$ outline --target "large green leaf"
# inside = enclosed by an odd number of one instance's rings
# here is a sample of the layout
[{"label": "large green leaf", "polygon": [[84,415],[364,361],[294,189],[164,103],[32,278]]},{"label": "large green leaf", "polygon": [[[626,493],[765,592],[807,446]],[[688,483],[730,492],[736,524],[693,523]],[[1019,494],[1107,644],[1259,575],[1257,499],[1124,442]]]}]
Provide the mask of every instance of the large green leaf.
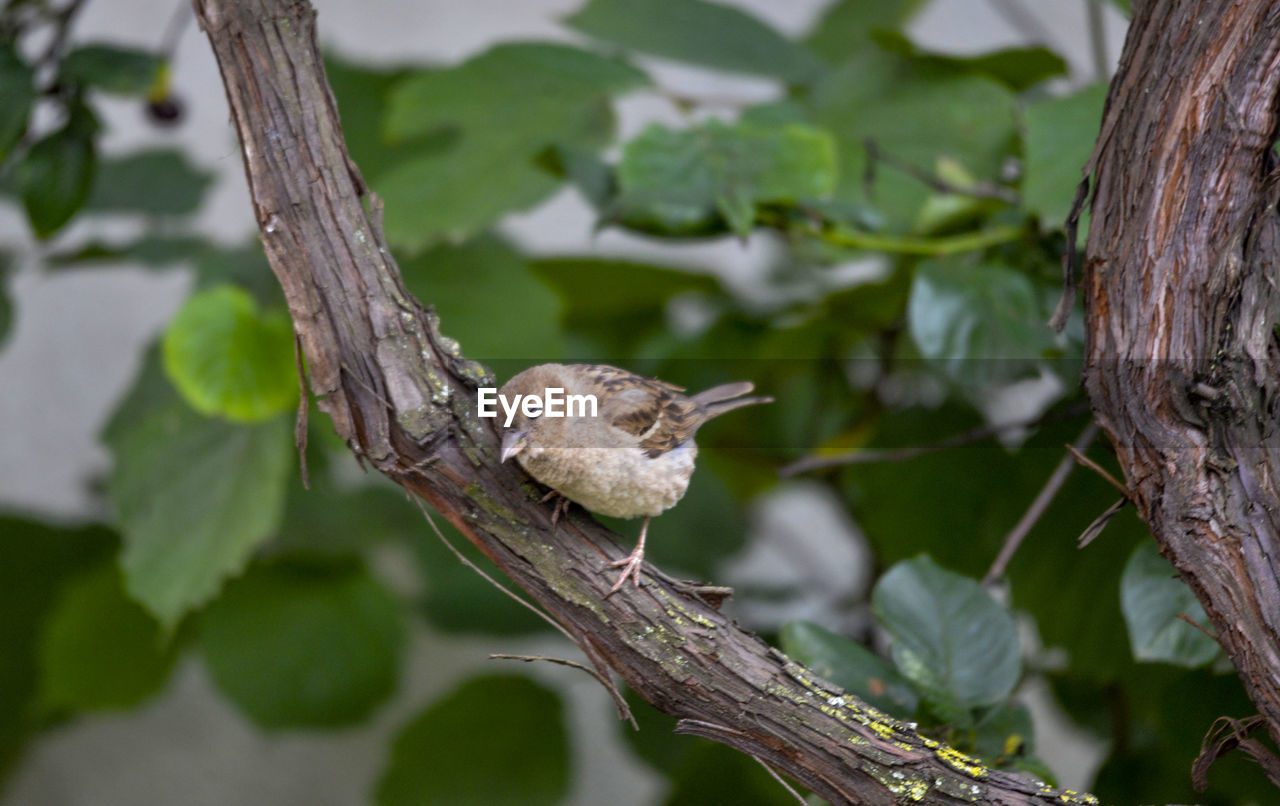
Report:
[{"label": "large green leaf", "polygon": [[911,718],[920,698],[907,679],[881,657],[855,641],[809,622],[795,621],[784,625],[779,635],[783,651],[795,660],[809,667],[826,679],[877,707],[899,718]]},{"label": "large green leaf", "polygon": [[17,143],[26,130],[29,115],[36,98],[33,72],[15,51],[10,42],[0,42],[0,97],[5,100],[0,106],[0,165],[5,160],[13,146]]},{"label": "large green leaf", "polygon": [[12,516],[0,516],[0,632],[0,735],[0,774],[19,749],[26,735],[39,727],[43,716],[38,697],[40,685],[39,645],[41,633],[58,598],[61,586],[86,568],[108,559],[118,537],[100,526],[63,529]]},{"label": "large green leaf", "polygon": [[326,78],[334,94],[341,117],[343,136],[352,157],[366,177],[381,176],[394,166],[413,156],[432,142],[418,139],[392,144],[383,130],[392,91],[411,72],[404,68],[379,69],[353,63],[330,54],[325,59]]},{"label": "large green leaf", "polygon": [[569,748],[561,701],[555,693],[524,677],[485,675],[471,678],[459,688],[431,706],[401,730],[392,747],[390,760],[377,785],[375,800],[381,806],[548,806],[562,802],[569,787]]},{"label": "large green leaf", "polygon": [[1207,624],[1206,614],[1191,590],[1178,577],[1168,561],[1163,558],[1152,541],[1145,541],[1136,547],[1125,567],[1120,583],[1121,606],[1129,632],[1130,643],[1135,658],[1142,661],[1160,661],[1193,668],[1209,663],[1219,654],[1219,645],[1208,635],[1182,619],[1183,614],[1198,624]]},{"label": "large green leaf", "polygon": [[229,583],[221,596],[209,607],[202,621],[204,656],[216,685],[253,721],[263,728],[334,727],[360,722],[395,689],[404,641],[404,629],[399,602],[357,563],[278,561],[252,568],[243,578]]},{"label": "large green leaf", "polygon": [[293,457],[290,447],[290,423],[283,417],[250,426],[234,425],[220,419],[203,417],[191,409],[171,387],[154,354],[146,362],[138,381],[117,410],[103,435],[116,460],[107,489],[126,543],[121,560],[128,592],[170,628],[185,613],[213,598],[226,577],[243,569],[255,549],[278,527],[284,503],[285,483]]},{"label": "large green leaf", "polygon": [[220,416],[236,422],[261,422],[295,407],[298,391],[291,322],[283,310],[260,312],[249,292],[231,285],[221,285],[193,294],[170,322],[162,340],[165,371],[190,405],[203,414]]},{"label": "large green leaf", "polygon": [[154,86],[165,63],[160,57],[150,52],[107,44],[91,44],[78,47],[67,55],[61,66],[61,77],[63,81],[88,85],[109,93],[133,95],[146,95]]},{"label": "large green leaf", "polygon": [[1029,374],[1037,368],[1053,343],[1053,335],[1046,323],[1045,297],[1026,274],[999,264],[976,263],[963,259],[922,261],[916,269],[907,308],[909,330],[919,353],[955,382],[975,388]]},{"label": "large green leaf", "polygon": [[563,356],[565,346],[558,324],[561,306],[554,292],[533,272],[523,257],[495,235],[484,235],[460,245],[441,245],[400,264],[409,290],[425,304],[433,305],[440,315],[442,331],[459,341],[468,357],[485,362],[497,359],[526,359],[533,363],[554,360]]},{"label": "large green leaf", "polygon": [[838,64],[847,60],[860,50],[869,46],[872,33],[884,30],[899,31],[924,4],[926,0],[892,0],[888,2],[869,2],[865,0],[838,0],[829,6],[814,27],[805,43],[810,49],[832,64]]},{"label": "large green leaf", "polygon": [[646,79],[643,73],[625,63],[567,46],[536,43],[516,43],[497,46],[453,68],[410,74],[391,92],[385,132],[392,143],[448,133],[450,138],[436,138],[414,156],[373,177],[373,186],[386,201],[386,231],[393,244],[415,251],[441,240],[468,237],[506,213],[532,206],[558,187],[559,180],[537,165],[537,157],[558,142],[599,149],[611,133],[613,120],[608,96],[639,87]]},{"label": "large green leaf", "polygon": [[872,605],[877,619],[892,638],[891,653],[899,671],[937,698],[967,708],[996,704],[1010,695],[1021,674],[1020,644],[1014,620],[975,580],[944,569],[925,555],[898,563],[882,576],[873,590]]},{"label": "large green leaf", "polygon": [[1024,111],[1026,135],[1026,161],[1023,185],[1023,202],[1026,208],[1039,216],[1047,228],[1061,228],[1065,222],[1082,176],[1082,170],[1094,146],[1100,124],[1108,87],[1105,83],[1091,85],[1066,96],[1041,100],[1027,105]]},{"label": "large green leaf", "polygon": [[36,236],[41,239],[51,236],[64,226],[81,208],[87,199],[95,179],[96,161],[93,133],[96,126],[87,112],[73,118],[66,126],[39,140],[28,150],[18,169],[18,185],[29,222]]},{"label": "large green leaf", "polygon": [[107,563],[67,583],[49,615],[40,639],[40,698],[45,707],[55,711],[69,709],[130,708],[159,691],[167,679],[177,656],[177,646],[163,635],[159,623],[137,603],[127,597],[117,564]]},{"label": "large green leaf", "polygon": [[769,76],[793,83],[804,83],[816,77],[821,69],[818,60],[801,46],[785,38],[773,28],[736,8],[703,0],[592,0],[586,6],[566,19],[568,25],[591,36],[634,50],[718,69]]},{"label": "large green leaf", "polygon": [[894,230],[909,230],[915,225],[919,209],[933,191],[915,178],[879,163],[868,186],[868,141],[895,160],[932,173],[942,157],[953,161],[978,179],[996,179],[1016,140],[1016,98],[1009,88],[984,76],[956,72],[931,65],[928,60],[911,59],[870,46],[859,49],[851,61],[823,78],[804,101],[810,121],[832,132],[839,146],[840,181],[836,197],[843,201],[875,206]]},{"label": "large green leaf", "polygon": [[212,174],[197,168],[190,163],[185,153],[174,149],[150,149],[119,158],[103,160],[99,166],[97,179],[85,206],[87,210],[134,212],[155,215],[188,215],[197,209],[213,179]]},{"label": "large green leaf", "polygon": [[958,56],[932,52],[919,48],[901,33],[890,31],[878,31],[873,38],[885,50],[913,58],[917,63],[942,72],[984,75],[1006,85],[1012,90],[1020,92],[1048,79],[1068,75],[1068,66],[1062,57],[1045,47],[1010,48],[971,56]]},{"label": "large green leaf", "polygon": [[618,170],[618,217],[630,225],[679,235],[704,232],[718,218],[741,237],[747,235],[756,221],[758,205],[774,202],[791,202],[828,195],[834,190],[838,175],[834,142],[827,133],[807,126],[794,125],[781,128],[764,128],[711,121],[695,129],[674,130],[653,124],[625,146]]},{"label": "large green leaf", "polygon": [[585,350],[580,342],[574,357],[618,360],[619,356],[629,356],[639,344],[666,333],[666,308],[671,299],[679,295],[709,296],[724,293],[715,277],[674,267],[656,266],[632,262],[581,258],[549,258],[533,261],[530,268],[553,288],[562,301],[561,326],[572,336],[589,339],[598,346],[595,352]]}]

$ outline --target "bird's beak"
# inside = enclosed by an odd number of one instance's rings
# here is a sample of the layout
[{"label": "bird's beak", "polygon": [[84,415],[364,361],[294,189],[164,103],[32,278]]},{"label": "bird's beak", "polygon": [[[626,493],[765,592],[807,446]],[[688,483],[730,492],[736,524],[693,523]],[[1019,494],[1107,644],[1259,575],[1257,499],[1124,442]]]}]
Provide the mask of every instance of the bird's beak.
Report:
[{"label": "bird's beak", "polygon": [[527,432],[520,430],[506,432],[502,440],[500,458],[503,463],[514,456],[520,453],[524,446],[524,439]]}]

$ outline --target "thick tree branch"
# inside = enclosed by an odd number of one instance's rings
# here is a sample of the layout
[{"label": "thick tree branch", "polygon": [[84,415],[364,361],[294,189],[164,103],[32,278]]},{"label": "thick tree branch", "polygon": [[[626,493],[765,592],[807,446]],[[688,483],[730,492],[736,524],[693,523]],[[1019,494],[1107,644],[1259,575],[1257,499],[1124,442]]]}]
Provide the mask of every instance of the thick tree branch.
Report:
[{"label": "thick tree branch", "polygon": [[1196,592],[1275,740],[1280,738],[1280,340],[1280,234],[1274,152],[1280,91],[1280,5],[1271,0],[1150,0],[1137,4],[1090,169],[1097,174],[1084,277],[1088,345],[1085,381],[1098,418],[1114,443],[1135,503],[1166,555]]},{"label": "thick tree branch", "polygon": [[262,242],[285,293],[309,366],[312,389],[343,439],[359,456],[440,511],[573,635],[592,659],[601,659],[648,701],[689,725],[717,726],[713,737],[749,753],[835,803],[892,804],[907,799],[928,803],[1053,804],[1094,802],[1090,797],[1050,790],[1031,779],[990,769],[915,732],[818,679],[701,601],[658,575],[646,574],[645,587],[603,597],[612,579],[605,563],[622,555],[610,532],[583,515],[572,516],[552,530],[548,508],[536,504],[540,492],[520,471],[498,464],[492,422],[476,418],[475,386],[491,382],[483,368],[462,358],[457,344],[439,334],[434,316],[409,297],[383,239],[375,204],[347,154],[315,39],[313,12],[306,2],[283,0],[194,0],[198,17],[213,46],[241,144]]}]

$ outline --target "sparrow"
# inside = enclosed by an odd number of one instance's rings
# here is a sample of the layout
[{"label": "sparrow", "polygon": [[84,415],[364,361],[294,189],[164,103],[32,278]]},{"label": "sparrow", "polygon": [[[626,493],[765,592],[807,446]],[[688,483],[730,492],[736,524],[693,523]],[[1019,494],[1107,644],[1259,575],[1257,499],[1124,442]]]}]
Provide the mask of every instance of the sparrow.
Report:
[{"label": "sparrow", "polygon": [[638,588],[649,520],[675,505],[686,494],[698,450],[693,438],[699,427],[712,418],[741,407],[772,402],[772,397],[743,397],[755,389],[751,382],[726,383],[687,397],[683,387],[604,364],[547,364],[530,367],[511,378],[498,393],[513,402],[516,395],[533,395],[544,401],[558,398],[582,403],[578,406],[547,407],[530,417],[523,406],[504,423],[500,457],[503,463],[513,458],[535,479],[553,490],[543,501],[557,493],[595,513],[622,518],[644,518],[635,550],[627,557],[609,565],[624,569],[607,594],[618,591],[630,575]]}]

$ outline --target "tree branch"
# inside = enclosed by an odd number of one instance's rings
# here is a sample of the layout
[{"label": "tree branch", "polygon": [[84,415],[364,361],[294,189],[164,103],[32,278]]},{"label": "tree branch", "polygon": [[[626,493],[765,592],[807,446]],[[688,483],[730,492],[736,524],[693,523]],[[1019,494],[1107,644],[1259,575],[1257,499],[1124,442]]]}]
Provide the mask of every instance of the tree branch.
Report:
[{"label": "tree branch", "polygon": [[1197,594],[1273,738],[1280,741],[1280,371],[1280,290],[1275,267],[1280,264],[1280,240],[1274,155],[1280,95],[1280,5],[1270,0],[1219,3],[1200,0],[1150,0],[1137,5],[1109,96],[1099,141],[1086,172],[1097,176],[1083,280],[1088,335],[1085,380],[1097,417],[1115,445],[1132,499],[1166,555]]},{"label": "tree branch", "polygon": [[893,804],[906,797],[925,803],[1055,804],[1096,802],[1087,796],[1050,789],[1029,778],[988,768],[837,690],[657,573],[647,573],[643,589],[626,588],[608,599],[606,563],[623,555],[608,529],[577,513],[551,528],[548,509],[536,503],[541,491],[518,470],[499,464],[493,423],[476,415],[475,387],[493,382],[486,369],[462,357],[456,343],[440,334],[435,314],[420,307],[406,292],[377,221],[378,207],[346,152],[315,37],[314,11],[302,0],[194,0],[198,18],[213,47],[240,141],[262,243],[285,294],[308,363],[312,390],[340,436],[359,457],[435,507],[578,640],[597,654],[646,700],[686,723],[722,726],[718,738],[761,760],[835,804]]}]

